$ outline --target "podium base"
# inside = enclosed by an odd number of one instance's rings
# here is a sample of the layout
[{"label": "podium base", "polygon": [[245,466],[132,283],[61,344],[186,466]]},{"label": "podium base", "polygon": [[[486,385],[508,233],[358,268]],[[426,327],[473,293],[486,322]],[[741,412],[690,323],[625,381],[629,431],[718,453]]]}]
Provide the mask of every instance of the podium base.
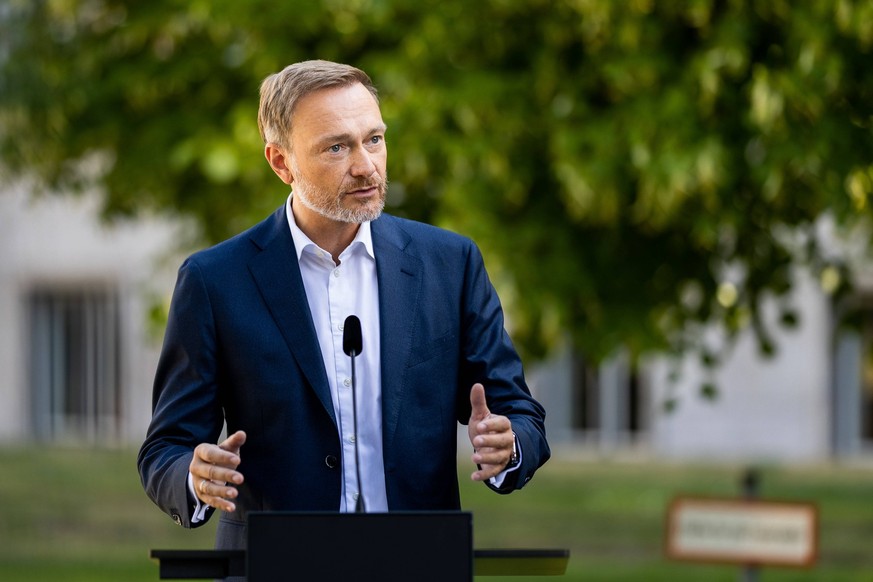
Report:
[{"label": "podium base", "polygon": [[562,549],[497,549],[473,550],[472,515],[468,512],[399,512],[350,514],[333,512],[290,512],[272,511],[248,513],[247,550],[152,550],[151,557],[159,561],[161,579],[219,579],[231,577],[246,577],[249,582],[271,582],[288,579],[303,580],[342,579],[377,580],[381,582],[406,582],[411,579],[423,582],[472,582],[474,576],[552,576],[565,574],[570,550]]},{"label": "podium base", "polygon": [[[220,579],[232,576],[246,576],[246,552],[242,550],[152,550],[149,556],[159,562],[159,579]],[[483,549],[474,551],[474,576],[559,576],[565,574],[569,558],[569,549]]]}]

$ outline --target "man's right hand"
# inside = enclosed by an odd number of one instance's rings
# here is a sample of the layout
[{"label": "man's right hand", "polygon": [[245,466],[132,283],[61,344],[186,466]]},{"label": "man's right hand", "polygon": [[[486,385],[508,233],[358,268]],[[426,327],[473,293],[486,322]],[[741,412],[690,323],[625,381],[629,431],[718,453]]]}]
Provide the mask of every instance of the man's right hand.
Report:
[{"label": "man's right hand", "polygon": [[246,439],[246,434],[242,431],[237,431],[218,445],[203,443],[194,448],[194,456],[189,467],[190,472],[193,478],[193,484],[196,494],[200,501],[212,507],[229,512],[235,511],[235,504],[229,501],[236,498],[238,494],[236,487],[227,484],[239,485],[244,481],[243,475],[235,470],[240,464],[240,450]]}]

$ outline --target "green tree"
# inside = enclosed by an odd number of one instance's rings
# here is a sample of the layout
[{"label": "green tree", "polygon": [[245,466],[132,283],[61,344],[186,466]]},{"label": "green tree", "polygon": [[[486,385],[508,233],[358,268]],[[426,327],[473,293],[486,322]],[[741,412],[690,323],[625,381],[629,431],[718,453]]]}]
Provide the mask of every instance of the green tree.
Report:
[{"label": "green tree", "polygon": [[[207,0],[12,0],[0,13],[0,148],[6,170],[38,176],[49,188],[67,190],[96,181],[103,190],[107,216],[165,211],[196,216],[209,242],[241,230],[277,206],[286,194],[263,160],[255,123],[258,84],[263,77],[298,59],[323,58],[353,63],[369,71],[380,88],[388,131],[391,211],[457,229],[480,242],[511,315],[515,337],[528,353],[541,354],[565,336],[594,361],[623,345],[633,351],[697,348],[707,364],[718,358],[687,333],[703,322],[720,321],[732,333],[751,324],[765,353],[775,349],[759,310],[764,297],[786,297],[796,265],[812,267],[835,292],[850,279],[847,269],[822,248],[813,224],[825,213],[845,227],[869,217],[873,177],[873,2],[844,0],[787,1],[689,0],[685,2],[568,0],[337,0],[282,2]],[[797,316],[786,301],[782,321],[796,324]]]}]

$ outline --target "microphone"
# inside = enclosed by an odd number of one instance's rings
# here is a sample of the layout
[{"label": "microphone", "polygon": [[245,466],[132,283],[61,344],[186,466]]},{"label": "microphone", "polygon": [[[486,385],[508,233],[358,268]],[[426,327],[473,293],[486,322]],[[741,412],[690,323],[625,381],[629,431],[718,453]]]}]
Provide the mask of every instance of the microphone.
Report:
[{"label": "microphone", "polygon": [[351,358],[351,384],[353,408],[353,426],[356,476],[358,491],[355,513],[365,513],[365,508],[360,471],[360,463],[358,443],[356,395],[356,382],[355,359],[362,351],[362,334],[360,320],[356,315],[350,315],[345,319],[343,330],[343,352]]},{"label": "microphone", "polygon": [[343,331],[343,350],[345,354],[353,358],[362,352],[362,334],[360,321],[358,317],[354,315],[349,315],[345,321]]}]

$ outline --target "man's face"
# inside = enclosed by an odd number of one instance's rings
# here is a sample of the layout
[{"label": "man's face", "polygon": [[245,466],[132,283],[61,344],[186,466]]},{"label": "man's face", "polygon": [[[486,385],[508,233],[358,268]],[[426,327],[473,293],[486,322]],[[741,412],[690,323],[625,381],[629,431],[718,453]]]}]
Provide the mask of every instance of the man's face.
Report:
[{"label": "man's face", "polygon": [[312,212],[333,221],[347,223],[360,223],[378,218],[384,206],[387,185],[386,172],[387,151],[384,139],[385,126],[376,100],[362,84],[317,91],[302,98],[295,107],[291,140],[290,165],[294,198],[304,205],[296,210]]}]

